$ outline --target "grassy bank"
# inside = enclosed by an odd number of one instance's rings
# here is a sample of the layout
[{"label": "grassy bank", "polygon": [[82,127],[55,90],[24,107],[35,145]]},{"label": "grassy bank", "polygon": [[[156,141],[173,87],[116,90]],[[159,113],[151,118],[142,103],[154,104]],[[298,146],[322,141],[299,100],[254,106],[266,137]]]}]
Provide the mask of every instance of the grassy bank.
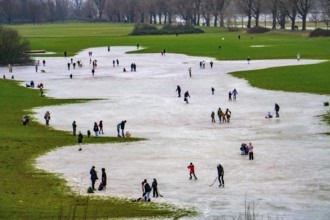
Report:
[{"label": "grassy bank", "polygon": [[[33,160],[39,155],[60,146],[73,145],[77,144],[77,137],[72,136],[70,132],[58,131],[40,124],[32,120],[29,126],[22,126],[22,116],[29,113],[27,110],[40,106],[45,106],[81,102],[86,100],[58,100],[45,97],[41,98],[38,91],[18,86],[16,82],[8,80],[0,80],[0,87],[1,92],[0,105],[0,132],[2,137],[0,140],[0,173],[1,179],[0,202],[0,219],[51,219],[55,218],[62,219],[77,218],[75,219],[117,218],[166,216],[171,217],[184,216],[192,213],[187,211],[151,204],[142,204],[134,203],[124,200],[109,198],[96,199],[91,197],[81,197],[73,194],[65,184],[64,180],[58,178],[53,175],[35,170],[32,164]],[[102,137],[97,139],[93,138],[84,138],[84,143],[113,143],[129,141],[136,141],[140,139],[127,139]]]}]

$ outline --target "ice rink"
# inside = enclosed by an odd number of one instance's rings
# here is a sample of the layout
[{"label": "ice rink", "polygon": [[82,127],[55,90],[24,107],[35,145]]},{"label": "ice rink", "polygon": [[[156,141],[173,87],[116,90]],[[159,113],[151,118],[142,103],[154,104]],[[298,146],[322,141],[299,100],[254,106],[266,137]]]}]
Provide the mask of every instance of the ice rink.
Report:
[{"label": "ice rink", "polygon": [[[279,66],[310,64],[320,62],[315,60],[254,60],[249,64],[245,61],[217,61],[213,58],[197,57],[167,53],[164,57],[159,54],[125,54],[135,47],[112,47],[109,53],[106,47],[83,50],[73,58],[74,62],[81,60],[84,66],[68,71],[67,65],[71,57],[47,58],[36,58],[47,62],[45,67],[39,66],[39,73],[35,72],[35,67],[14,67],[15,80],[21,80],[23,86],[32,79],[36,84],[43,82],[47,96],[58,98],[98,98],[103,99],[85,103],[46,107],[35,109],[35,119],[44,124],[43,114],[50,110],[51,116],[50,125],[56,129],[70,131],[73,120],[77,122],[77,130],[83,132],[85,139],[87,129],[92,131],[93,123],[103,119],[105,136],[117,136],[116,125],[123,120],[127,120],[126,129],[135,137],[142,137],[148,140],[132,143],[92,145],[83,145],[83,150],[79,153],[78,146],[62,147],[38,158],[36,162],[36,167],[64,177],[75,192],[85,195],[90,183],[89,171],[94,164],[100,179],[102,166],[106,169],[108,177],[108,189],[95,194],[134,198],[141,197],[141,183],[144,178],[151,184],[153,178],[157,178],[160,193],[165,196],[151,201],[174,204],[180,207],[193,208],[200,213],[194,219],[218,219],[222,217],[237,217],[244,212],[245,198],[261,219],[275,218],[282,219],[330,219],[330,136],[321,134],[330,130],[318,116],[330,109],[323,106],[323,102],[329,101],[329,96],[264,90],[252,87],[244,80],[232,77],[228,72],[257,69]],[[210,115],[213,110],[215,114],[220,106],[224,110],[228,107],[232,113],[231,123],[218,123],[212,124]],[[216,166],[219,162],[223,165],[225,172],[225,188],[219,188],[217,182],[210,187],[217,174]],[[247,156],[242,156],[239,149],[242,142],[253,144],[255,160],[249,161]],[[188,105],[175,92],[177,84],[181,86],[182,92],[189,91],[191,98]],[[274,103],[280,104],[280,118],[264,119],[268,111],[274,114]],[[187,167],[190,162],[194,162],[198,181],[190,180]],[[96,59],[98,64],[93,78],[88,51],[93,51],[92,60]],[[236,88],[238,92],[237,101],[228,102],[228,92]],[[136,63],[138,72],[131,72],[130,63]],[[206,61],[205,69],[200,68],[199,61]],[[119,66],[113,67],[112,61],[119,59]],[[211,87],[215,87],[215,94],[211,95]],[[210,60],[215,63],[212,69],[209,64]],[[192,67],[192,78],[187,72]],[[69,79],[69,74],[73,74],[73,79]],[[40,73],[41,68],[46,73]]]}]

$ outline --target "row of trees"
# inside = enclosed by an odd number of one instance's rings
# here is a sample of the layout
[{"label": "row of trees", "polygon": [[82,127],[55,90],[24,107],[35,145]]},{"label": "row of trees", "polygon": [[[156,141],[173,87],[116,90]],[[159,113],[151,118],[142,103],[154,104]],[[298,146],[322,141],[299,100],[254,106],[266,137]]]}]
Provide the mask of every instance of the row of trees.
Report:
[{"label": "row of trees", "polygon": [[270,21],[274,29],[278,27],[285,29],[287,23],[291,22],[291,29],[295,29],[297,19],[302,20],[302,30],[306,29],[306,20],[318,21],[322,21],[329,25],[330,11],[330,0],[0,0],[0,22],[5,23],[32,23],[51,22],[67,20],[100,20],[116,22],[168,24],[178,22],[182,22],[193,25],[220,26],[244,24],[247,28],[260,25],[260,19],[262,15],[265,21]]}]

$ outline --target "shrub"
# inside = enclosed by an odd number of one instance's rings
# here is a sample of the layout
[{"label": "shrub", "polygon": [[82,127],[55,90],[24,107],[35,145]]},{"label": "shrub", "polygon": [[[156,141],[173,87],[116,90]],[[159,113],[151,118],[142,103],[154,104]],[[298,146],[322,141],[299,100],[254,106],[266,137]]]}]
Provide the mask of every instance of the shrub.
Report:
[{"label": "shrub", "polygon": [[94,189],[93,191],[92,187],[90,187],[87,189],[87,193],[94,193]]},{"label": "shrub", "polygon": [[311,37],[329,37],[330,35],[330,30],[324,30],[319,28],[314,30],[308,35]]},{"label": "shrub", "polygon": [[26,64],[31,62],[30,56],[26,53],[24,52],[29,51],[29,43],[26,39],[22,39],[17,32],[17,31],[7,28],[1,27],[0,25],[0,64],[4,65],[13,64]]},{"label": "shrub", "polygon": [[247,30],[248,33],[250,34],[254,34],[265,33],[271,30],[268,28],[256,26],[255,27],[248,29]]},{"label": "shrub", "polygon": [[136,24],[135,27],[132,32],[131,35],[160,35],[179,34],[183,34],[200,33],[204,33],[204,31],[202,30],[189,25],[180,25],[182,24],[176,25],[167,25],[163,26],[163,28],[158,30],[156,26],[145,24]]}]

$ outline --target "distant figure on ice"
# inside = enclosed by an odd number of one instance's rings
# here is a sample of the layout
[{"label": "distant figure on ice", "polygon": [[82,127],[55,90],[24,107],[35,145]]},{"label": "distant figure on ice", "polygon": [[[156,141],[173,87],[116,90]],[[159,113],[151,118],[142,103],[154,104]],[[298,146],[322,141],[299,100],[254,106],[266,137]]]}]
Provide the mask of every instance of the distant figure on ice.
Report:
[{"label": "distant figure on ice", "polygon": [[99,128],[99,134],[104,134],[103,129],[103,122],[101,119],[99,122],[99,126],[98,124]]},{"label": "distant figure on ice", "polygon": [[[125,132],[124,134],[125,125],[127,121],[125,120],[123,121],[121,121],[117,126],[117,134],[118,132],[117,136],[119,137],[121,137],[125,138]],[[120,134],[120,128],[121,130],[122,137]]]},{"label": "distant figure on ice", "polygon": [[254,160],[253,149],[254,148],[252,144],[251,145],[251,141],[248,146],[248,151],[249,149],[248,153],[249,151],[249,160]]},{"label": "distant figure on ice", "polygon": [[189,104],[188,99],[189,97],[190,99],[190,95],[188,91],[186,91],[184,95],[184,101],[188,104]]},{"label": "distant figure on ice", "polygon": [[276,115],[276,117],[279,117],[279,113],[280,107],[276,102],[275,104],[275,108],[274,108]]},{"label": "distant figure on ice", "polygon": [[146,202],[150,202],[150,198],[151,188],[149,184],[145,178],[144,183],[144,195],[145,193],[144,199]]},{"label": "distant figure on ice", "polygon": [[158,189],[158,185],[157,187],[158,184],[156,179],[154,177],[152,184],[153,197],[159,198],[157,197],[159,196]]},{"label": "distant figure on ice", "polygon": [[47,111],[46,112],[44,116],[45,122],[46,122],[46,126],[50,125],[49,124],[50,118],[51,120],[50,113],[51,112]]},{"label": "distant figure on ice", "polygon": [[110,47],[109,45],[107,49],[108,51],[109,53],[110,51]]},{"label": "distant figure on ice", "polygon": [[215,89],[212,87],[211,89],[212,95],[214,95]]},{"label": "distant figure on ice", "polygon": [[97,176],[97,172],[95,170],[95,166],[92,166],[91,170],[90,171],[90,177],[92,185],[92,189],[95,190],[95,183],[98,178]]},{"label": "distant figure on ice", "polygon": [[220,107],[217,112],[218,117],[219,119],[219,123],[221,123],[221,120],[223,113]]},{"label": "distant figure on ice", "polygon": [[227,108],[225,113],[226,119],[229,124],[231,116],[231,111]]},{"label": "distant figure on ice", "polygon": [[297,60],[300,61],[300,53],[298,53],[297,56]]},{"label": "distant figure on ice", "polygon": [[251,60],[251,59],[248,55],[247,60],[248,65],[249,64]]},{"label": "distant figure on ice", "polygon": [[229,101],[232,101],[232,95],[231,91],[229,91],[228,96]]},{"label": "distant figure on ice", "polygon": [[265,117],[266,118],[272,118],[273,117],[269,111]]},{"label": "distant figure on ice", "polygon": [[99,135],[99,128],[96,121],[95,123],[94,121],[94,125],[93,130],[95,134],[95,138],[97,138]]},{"label": "distant figure on ice", "polygon": [[189,164],[187,168],[189,169],[189,173],[190,177],[189,179],[192,179],[192,174],[194,177],[196,181],[197,179],[197,178],[195,174],[195,171],[193,163],[190,163],[190,166]]},{"label": "distant figure on ice", "polygon": [[191,66],[188,70],[189,74],[189,77],[192,77],[192,71]]},{"label": "distant figure on ice", "polygon": [[233,96],[233,100],[236,101],[236,97],[238,93],[235,87],[234,90],[232,92]]},{"label": "distant figure on ice", "polygon": [[83,136],[80,130],[78,136],[79,152],[80,151],[82,150],[82,146]]},{"label": "distant figure on ice", "polygon": [[73,132],[73,136],[76,136],[76,130],[77,126],[76,121],[73,121],[72,126]]},{"label": "distant figure on ice", "polygon": [[220,186],[224,187],[225,183],[224,182],[224,170],[221,164],[218,164],[217,167],[218,175],[219,187],[222,187]]},{"label": "distant figure on ice", "polygon": [[215,120],[215,114],[213,110],[211,114],[211,119],[212,123],[213,123],[217,122]]},{"label": "distant figure on ice", "polygon": [[181,88],[178,84],[177,86],[177,89],[176,90],[178,94],[178,97],[181,97]]},{"label": "distant figure on ice", "polygon": [[213,61],[210,62],[210,67],[213,68]]},{"label": "distant figure on ice", "polygon": [[105,170],[105,168],[100,169],[102,170],[101,184],[102,183],[101,187],[99,187],[99,191],[104,190],[102,189],[106,189],[107,181],[107,176]]}]

